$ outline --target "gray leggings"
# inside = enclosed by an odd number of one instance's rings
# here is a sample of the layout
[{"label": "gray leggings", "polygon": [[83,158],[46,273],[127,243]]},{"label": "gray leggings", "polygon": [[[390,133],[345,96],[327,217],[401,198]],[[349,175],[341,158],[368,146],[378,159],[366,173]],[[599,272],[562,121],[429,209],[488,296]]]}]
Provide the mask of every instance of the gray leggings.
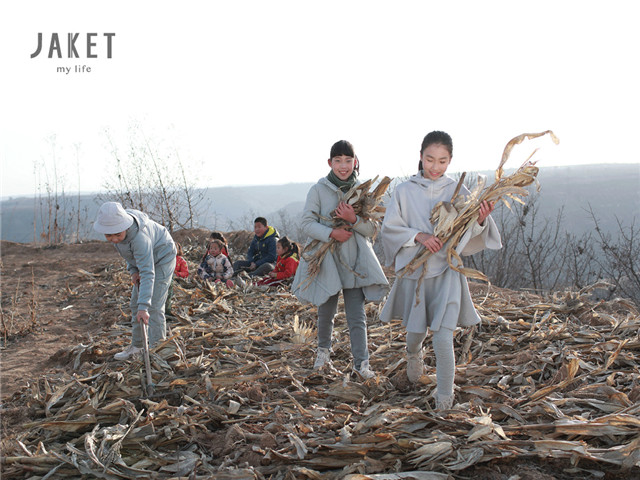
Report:
[{"label": "gray leggings", "polygon": [[[442,397],[448,397],[453,395],[455,368],[455,358],[453,344],[453,337],[454,331],[445,327],[441,327],[438,331],[433,331],[432,344],[436,359],[437,396]],[[406,336],[407,352],[412,353],[419,352],[426,337],[426,333],[419,333],[407,332]]]},{"label": "gray leggings", "polygon": [[[369,359],[369,354],[367,344],[367,326],[365,310],[364,311],[365,300],[362,288],[342,289],[344,299],[345,309],[350,338],[354,367],[358,370],[362,362]],[[337,311],[339,293],[330,298],[323,304],[318,307],[318,347],[323,348],[330,349],[335,315]]]},{"label": "gray leggings", "polygon": [[[148,309],[149,318],[148,331],[148,340],[150,346],[154,346],[166,338],[166,330],[165,303],[175,268],[175,259],[168,263],[154,266],[155,270],[155,274],[151,301],[151,305]],[[140,322],[136,320],[138,309],[138,299],[139,287],[134,285],[132,291],[130,303],[132,318],[132,345],[136,347],[143,347],[143,341],[142,326]]]}]

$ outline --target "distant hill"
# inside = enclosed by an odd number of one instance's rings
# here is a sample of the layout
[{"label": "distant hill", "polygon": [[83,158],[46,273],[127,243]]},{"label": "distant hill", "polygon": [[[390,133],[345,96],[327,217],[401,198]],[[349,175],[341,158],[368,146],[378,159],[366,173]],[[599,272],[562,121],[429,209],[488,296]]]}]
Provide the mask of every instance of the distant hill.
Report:
[{"label": "distant hill", "polygon": [[[198,207],[200,214],[194,227],[217,229],[222,231],[244,229],[253,230],[253,219],[257,216],[264,216],[273,224],[278,217],[278,212],[284,209],[289,215],[295,215],[302,211],[307,193],[312,183],[259,186],[225,187],[202,189],[203,198]],[[21,243],[33,242],[35,236],[39,238],[49,218],[47,198],[19,197],[0,201],[1,225],[0,239]],[[81,239],[103,239],[91,229],[101,202],[95,194],[80,195],[80,199],[72,194],[66,196],[58,211],[59,221],[71,238],[78,229],[76,212],[80,211],[81,224],[79,230]]]},{"label": "distant hill", "polygon": [[633,217],[640,221],[640,164],[627,164],[605,165],[596,165],[541,168],[539,175],[541,187],[539,198],[540,210],[546,216],[551,216],[564,206],[565,227],[569,232],[580,233],[593,229],[593,224],[587,210],[591,207],[599,220],[600,227],[605,231],[618,231],[616,217],[628,225]]},{"label": "distant hill", "polygon": [[[608,164],[564,167],[542,167],[539,176],[541,191],[538,199],[540,216],[555,219],[560,208],[564,208],[564,224],[567,230],[573,233],[580,234],[594,228],[587,210],[590,204],[599,221],[601,228],[606,231],[617,231],[616,217],[628,224],[633,216],[640,221],[640,164]],[[226,231],[252,228],[252,221],[255,216],[265,216],[269,222],[279,228],[286,227],[282,223],[294,222],[298,219],[311,183],[295,183],[282,185],[229,187],[210,188],[205,190],[196,227]],[[15,242],[28,243],[41,234],[43,221],[49,217],[45,210],[46,200],[41,206],[38,199],[22,197],[0,201],[1,223],[1,239]],[[93,194],[80,196],[80,239],[98,238],[91,227],[100,203]],[[78,229],[77,215],[79,199],[72,195],[67,197],[59,212],[68,234],[74,234]],[[492,181],[493,172],[482,172],[489,175],[488,183]]]}]

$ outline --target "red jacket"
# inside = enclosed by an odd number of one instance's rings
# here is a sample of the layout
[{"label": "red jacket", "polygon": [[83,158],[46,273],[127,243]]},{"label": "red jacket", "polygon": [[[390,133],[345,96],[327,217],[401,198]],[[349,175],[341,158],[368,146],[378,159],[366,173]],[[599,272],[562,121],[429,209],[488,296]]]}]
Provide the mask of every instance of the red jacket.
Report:
[{"label": "red jacket", "polygon": [[188,266],[187,263],[184,258],[180,256],[176,256],[176,266],[174,272],[175,275],[181,278],[187,278],[189,274],[188,270]]},{"label": "red jacket", "polygon": [[281,280],[289,278],[294,276],[296,272],[299,262],[297,256],[293,255],[292,256],[286,257],[284,259],[280,256],[277,257],[276,265],[273,272],[277,273],[276,280]]}]

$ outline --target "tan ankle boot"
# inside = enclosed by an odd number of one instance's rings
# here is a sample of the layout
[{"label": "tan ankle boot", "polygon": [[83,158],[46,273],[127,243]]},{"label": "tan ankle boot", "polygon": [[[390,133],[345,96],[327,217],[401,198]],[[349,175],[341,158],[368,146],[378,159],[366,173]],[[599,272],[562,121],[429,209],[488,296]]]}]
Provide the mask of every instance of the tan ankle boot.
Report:
[{"label": "tan ankle boot", "polygon": [[454,399],[454,395],[446,396],[444,396],[436,395],[436,410],[441,411],[448,410],[452,408]]},{"label": "tan ankle boot", "polygon": [[407,352],[407,376],[410,382],[415,383],[421,378],[424,373],[423,352],[422,348],[418,351],[420,352],[412,353]]}]

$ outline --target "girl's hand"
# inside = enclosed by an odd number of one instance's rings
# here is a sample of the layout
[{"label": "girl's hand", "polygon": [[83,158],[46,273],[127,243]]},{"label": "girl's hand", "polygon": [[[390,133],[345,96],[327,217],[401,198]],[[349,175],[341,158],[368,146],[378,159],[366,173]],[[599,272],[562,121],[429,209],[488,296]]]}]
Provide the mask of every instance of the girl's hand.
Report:
[{"label": "girl's hand", "polygon": [[338,206],[336,207],[335,212],[335,216],[344,220],[352,224],[354,224],[358,221],[353,207],[345,202],[340,202]]},{"label": "girl's hand", "polygon": [[277,273],[275,272],[270,272],[268,275],[270,276],[268,277],[275,278],[277,277]]},{"label": "girl's hand", "polygon": [[330,237],[341,243],[347,241],[353,234],[353,232],[344,229],[338,228],[332,230]]},{"label": "girl's hand", "polygon": [[495,207],[495,202],[489,202],[485,200],[481,204],[479,213],[478,222],[481,225],[483,225],[486,219],[494,209]]},{"label": "girl's hand", "polygon": [[131,279],[132,283],[135,285],[139,286],[140,284],[140,276],[139,272],[136,272],[132,274]]},{"label": "girl's hand", "polygon": [[421,232],[415,236],[415,241],[425,246],[426,249],[432,253],[436,253],[442,248],[443,244],[440,239],[433,235]]}]

